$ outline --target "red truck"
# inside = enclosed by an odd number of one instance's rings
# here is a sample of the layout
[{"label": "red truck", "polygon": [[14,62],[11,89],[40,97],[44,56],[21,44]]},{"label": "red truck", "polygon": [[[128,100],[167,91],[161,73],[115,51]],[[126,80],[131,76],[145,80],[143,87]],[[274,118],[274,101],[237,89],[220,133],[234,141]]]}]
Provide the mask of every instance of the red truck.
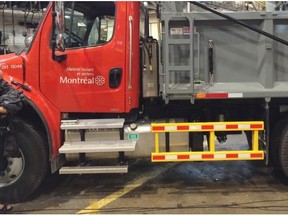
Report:
[{"label": "red truck", "polygon": [[[243,160],[267,160],[271,156],[275,164],[288,176],[287,110],[288,100],[288,75],[285,69],[288,65],[285,61],[287,48],[277,38],[287,38],[285,30],[287,15],[283,12],[279,16],[270,12],[236,12],[229,15],[276,37],[272,38],[232,22],[212,13],[202,12],[191,13],[185,9],[187,2],[160,2],[153,12],[157,17],[160,28],[159,41],[149,36],[149,8],[142,2],[54,2],[50,3],[44,16],[33,36],[27,37],[27,46],[22,52],[0,56],[0,68],[4,74],[4,79],[23,92],[27,103],[14,121],[15,136],[21,152],[21,158],[5,157],[5,167],[0,170],[0,200],[10,201],[19,201],[28,197],[38,188],[49,173],[72,174],[122,173],[128,172],[129,158],[151,158],[152,162],[230,161]],[[248,144],[246,149],[220,150],[217,145],[238,134],[246,134]]]}]

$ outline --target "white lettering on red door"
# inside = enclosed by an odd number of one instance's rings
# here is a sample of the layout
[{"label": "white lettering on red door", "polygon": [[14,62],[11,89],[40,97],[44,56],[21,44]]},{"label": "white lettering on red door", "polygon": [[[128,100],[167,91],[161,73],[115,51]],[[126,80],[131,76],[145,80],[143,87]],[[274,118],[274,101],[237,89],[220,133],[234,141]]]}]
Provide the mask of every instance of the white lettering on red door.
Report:
[{"label": "white lettering on red door", "polygon": [[105,79],[103,76],[99,75],[96,76],[94,73],[94,68],[73,67],[72,67],[68,67],[64,70],[67,72],[72,73],[74,74],[72,75],[77,77],[64,76],[66,75],[60,76],[59,80],[60,84],[81,84],[88,85],[93,84],[99,86],[101,86],[105,84]]}]

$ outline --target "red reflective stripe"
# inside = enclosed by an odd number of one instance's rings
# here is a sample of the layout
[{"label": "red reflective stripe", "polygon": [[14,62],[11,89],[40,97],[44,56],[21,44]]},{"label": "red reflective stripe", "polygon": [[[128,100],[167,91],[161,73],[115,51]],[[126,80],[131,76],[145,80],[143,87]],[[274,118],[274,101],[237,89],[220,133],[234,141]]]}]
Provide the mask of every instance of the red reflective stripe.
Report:
[{"label": "red reflective stripe", "polygon": [[202,124],[201,129],[205,130],[210,129],[214,129],[214,126],[212,125],[203,125]]},{"label": "red reflective stripe", "polygon": [[262,129],[262,124],[251,124],[250,127],[252,129]]},{"label": "red reflective stripe", "polygon": [[177,130],[189,130],[189,126],[177,126]]},{"label": "red reflective stripe", "polygon": [[205,94],[205,98],[228,98],[228,93],[212,93],[210,94]]},{"label": "red reflective stripe", "polygon": [[153,126],[152,129],[154,131],[164,131],[165,129],[165,127],[163,126]]},{"label": "red reflective stripe", "polygon": [[262,155],[264,154],[260,153],[251,153],[251,158],[262,158]]},{"label": "red reflective stripe", "polygon": [[226,154],[226,158],[238,158],[238,154]]},{"label": "red reflective stripe", "polygon": [[188,155],[177,155],[177,159],[190,159],[190,156]]},{"label": "red reflective stripe", "polygon": [[226,129],[238,129],[238,125],[237,124],[235,125],[226,125]]},{"label": "red reflective stripe", "polygon": [[203,156],[202,154],[202,159],[213,159],[214,158],[214,154],[204,154]]},{"label": "red reflective stripe", "polygon": [[153,160],[165,160],[165,155],[157,155],[159,156],[155,155],[153,156]]}]

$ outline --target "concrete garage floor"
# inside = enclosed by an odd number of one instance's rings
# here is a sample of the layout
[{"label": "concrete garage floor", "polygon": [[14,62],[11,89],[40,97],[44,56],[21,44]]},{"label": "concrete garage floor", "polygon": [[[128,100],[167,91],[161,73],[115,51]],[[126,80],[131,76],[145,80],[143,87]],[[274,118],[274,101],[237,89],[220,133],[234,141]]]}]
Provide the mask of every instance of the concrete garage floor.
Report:
[{"label": "concrete garage floor", "polygon": [[[129,173],[121,175],[117,174],[102,175],[62,176],[55,175],[48,179],[36,195],[26,202],[15,204],[13,213],[46,214],[72,214],[76,213],[81,214],[97,213],[104,214],[175,214],[183,214],[188,213],[192,214],[211,213],[216,214],[220,213],[225,214],[239,213],[244,214],[257,213],[274,214],[288,214],[288,180],[272,168],[265,166],[263,161],[208,162],[152,164],[149,160],[134,161],[129,168]],[[243,144],[239,148],[246,148]]]},{"label": "concrete garage floor", "polygon": [[123,175],[112,175],[53,176],[45,185],[41,190],[31,201],[15,204],[14,213],[47,214],[45,213],[71,214],[78,213],[125,214],[150,213],[148,214],[160,213],[165,214],[180,213],[216,213],[265,213],[267,214],[274,213],[288,214],[288,186],[287,181],[271,168],[266,167],[260,162],[219,162],[168,164],[152,164],[148,161],[139,161],[130,168],[130,173]]}]

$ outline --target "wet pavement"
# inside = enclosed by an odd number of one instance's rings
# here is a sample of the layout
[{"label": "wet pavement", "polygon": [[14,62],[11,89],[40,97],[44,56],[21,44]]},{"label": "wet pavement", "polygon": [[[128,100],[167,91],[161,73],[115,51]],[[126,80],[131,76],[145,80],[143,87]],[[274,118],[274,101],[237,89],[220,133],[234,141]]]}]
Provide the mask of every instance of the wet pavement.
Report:
[{"label": "wet pavement", "polygon": [[[217,213],[228,214],[236,213],[245,214],[288,214],[288,180],[272,167],[264,165],[264,161],[191,162],[181,163],[152,163],[148,160],[131,161],[128,174],[74,175],[65,176],[53,175],[48,179],[38,193],[25,202],[15,204],[13,213],[44,214],[76,214],[98,214],[175,214],[203,214]],[[247,149],[247,144],[240,138],[238,143],[239,149]],[[234,146],[229,141],[221,147],[229,149]]]}]

